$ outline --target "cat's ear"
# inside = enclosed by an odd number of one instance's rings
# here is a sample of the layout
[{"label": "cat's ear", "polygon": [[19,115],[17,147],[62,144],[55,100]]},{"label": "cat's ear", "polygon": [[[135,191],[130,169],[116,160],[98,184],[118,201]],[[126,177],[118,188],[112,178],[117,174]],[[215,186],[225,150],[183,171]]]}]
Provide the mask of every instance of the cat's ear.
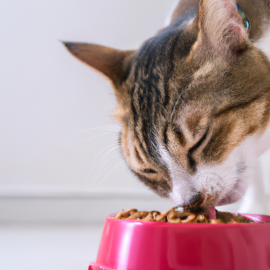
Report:
[{"label": "cat's ear", "polygon": [[212,52],[217,54],[233,62],[247,47],[248,43],[248,32],[242,18],[238,12],[236,1],[232,0],[201,0],[199,4],[196,20],[194,22],[197,26],[199,31],[198,42],[200,42],[211,48]]},{"label": "cat's ear", "polygon": [[121,83],[127,75],[132,58],[134,54],[134,51],[123,51],[95,44],[80,43],[62,42],[66,47],[70,53],[83,62],[99,71],[105,75],[115,83]]}]

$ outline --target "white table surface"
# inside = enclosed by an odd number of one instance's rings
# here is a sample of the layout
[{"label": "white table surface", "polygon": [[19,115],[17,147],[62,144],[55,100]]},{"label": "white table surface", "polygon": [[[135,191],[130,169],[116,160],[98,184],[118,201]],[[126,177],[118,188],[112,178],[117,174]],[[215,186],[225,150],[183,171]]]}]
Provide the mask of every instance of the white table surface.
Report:
[{"label": "white table surface", "polygon": [[0,269],[7,270],[13,270],[17,269],[24,270],[87,270],[90,261],[95,261],[102,231],[102,225],[43,225],[8,225],[0,224]]}]

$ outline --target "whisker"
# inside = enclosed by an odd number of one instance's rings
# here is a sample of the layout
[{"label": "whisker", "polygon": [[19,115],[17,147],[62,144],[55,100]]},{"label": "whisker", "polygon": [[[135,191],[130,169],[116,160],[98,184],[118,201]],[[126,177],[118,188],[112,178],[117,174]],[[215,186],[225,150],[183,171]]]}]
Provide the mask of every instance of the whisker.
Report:
[{"label": "whisker", "polygon": [[121,161],[109,171],[109,172],[100,182],[96,187],[96,188],[100,186],[104,180],[108,177],[111,172],[116,169],[119,165],[123,163],[124,161],[123,160]]},{"label": "whisker", "polygon": [[[119,147],[119,145],[115,144],[113,144],[109,146],[104,149],[98,154],[93,162],[93,166],[87,174],[83,181],[85,183],[86,180],[90,174],[102,159],[109,153],[115,149]],[[103,152],[109,148],[110,148],[113,147],[112,149],[108,150],[107,154],[106,152],[97,162],[98,157],[100,157],[100,156]]]},{"label": "whisker", "polygon": [[232,193],[236,193],[240,195],[242,198],[245,194],[245,192],[242,192],[242,193],[236,190],[233,190]]},{"label": "whisker", "polygon": [[106,126],[107,125],[103,126],[92,128],[87,129],[76,132],[75,134],[77,134],[88,131],[96,130],[101,129],[105,130],[106,127],[108,127],[108,125]]},{"label": "whisker", "polygon": [[93,168],[94,169],[107,155],[119,148],[119,145],[116,146],[108,150],[97,162]]},{"label": "whisker", "polygon": [[95,182],[96,182],[99,175],[101,171],[106,165],[107,163],[108,165],[109,161],[116,157],[119,153],[116,153],[116,154],[109,158],[99,169],[97,173],[95,178]]},{"label": "whisker", "polygon": [[175,111],[177,105],[180,99],[183,101],[182,96],[183,92],[187,89],[185,88],[184,88],[178,97],[175,103],[171,114],[170,115],[168,122],[168,124],[170,124]]},{"label": "whisker", "polygon": [[[119,147],[118,143],[113,143],[115,144],[112,144],[108,146],[101,151],[100,152],[96,157],[93,162],[94,164],[96,161],[103,152],[109,148],[115,148]],[[109,151],[111,151],[110,149]]]},{"label": "whisker", "polygon": [[116,133],[119,134],[119,131],[116,131],[105,129],[102,130],[110,132],[112,133]]},{"label": "whisker", "polygon": [[223,176],[224,180],[228,175],[230,175],[232,171],[238,164],[239,163],[235,164],[230,167],[226,168],[227,174]]},{"label": "whisker", "polygon": [[[223,176],[224,179],[229,175],[231,174],[233,169],[238,166],[241,162],[239,162],[237,163],[232,165],[232,166],[224,168],[224,171],[225,169],[227,173]],[[252,168],[251,166],[246,166],[246,170]]]},{"label": "whisker", "polygon": [[89,140],[95,138],[103,136],[110,134],[112,133],[110,132],[106,132],[108,133],[105,133],[93,136],[89,138],[83,140],[80,142],[84,142]]}]

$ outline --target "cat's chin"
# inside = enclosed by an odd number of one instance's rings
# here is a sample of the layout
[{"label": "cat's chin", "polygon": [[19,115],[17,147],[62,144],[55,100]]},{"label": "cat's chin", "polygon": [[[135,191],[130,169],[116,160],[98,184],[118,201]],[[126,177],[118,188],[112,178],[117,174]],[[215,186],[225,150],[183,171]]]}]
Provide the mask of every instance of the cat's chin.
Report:
[{"label": "cat's chin", "polygon": [[243,197],[240,195],[236,195],[228,194],[217,202],[216,206],[222,206],[234,203],[240,200]]},{"label": "cat's chin", "polygon": [[246,180],[240,179],[237,180],[233,188],[220,198],[217,203],[216,206],[221,206],[231,204],[236,202],[240,200],[244,195],[247,189],[248,185],[248,180],[246,176]]},{"label": "cat's chin", "polygon": [[234,203],[241,199],[241,197],[237,198],[238,199],[232,198],[228,195],[227,197],[223,198],[217,202],[216,206],[222,206]]}]

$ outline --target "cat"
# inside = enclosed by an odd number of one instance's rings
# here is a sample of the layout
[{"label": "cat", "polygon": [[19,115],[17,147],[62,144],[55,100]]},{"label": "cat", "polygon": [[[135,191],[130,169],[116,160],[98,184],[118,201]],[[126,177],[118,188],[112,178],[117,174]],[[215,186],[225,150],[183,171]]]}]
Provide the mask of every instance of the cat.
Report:
[{"label": "cat", "polygon": [[148,40],[137,50],[123,51],[103,46],[92,44],[65,42],[65,46],[75,57],[104,74],[111,80],[118,106],[114,113],[115,117],[121,121],[123,127],[120,136],[123,155],[129,168],[147,186],[160,196],[170,198],[179,206],[187,206],[200,201],[200,207],[207,208],[229,204],[239,200],[245,193],[248,183],[247,171],[251,163],[270,147],[270,50],[268,49],[270,40],[270,0],[183,0],[178,3],[171,17],[170,24]]}]

